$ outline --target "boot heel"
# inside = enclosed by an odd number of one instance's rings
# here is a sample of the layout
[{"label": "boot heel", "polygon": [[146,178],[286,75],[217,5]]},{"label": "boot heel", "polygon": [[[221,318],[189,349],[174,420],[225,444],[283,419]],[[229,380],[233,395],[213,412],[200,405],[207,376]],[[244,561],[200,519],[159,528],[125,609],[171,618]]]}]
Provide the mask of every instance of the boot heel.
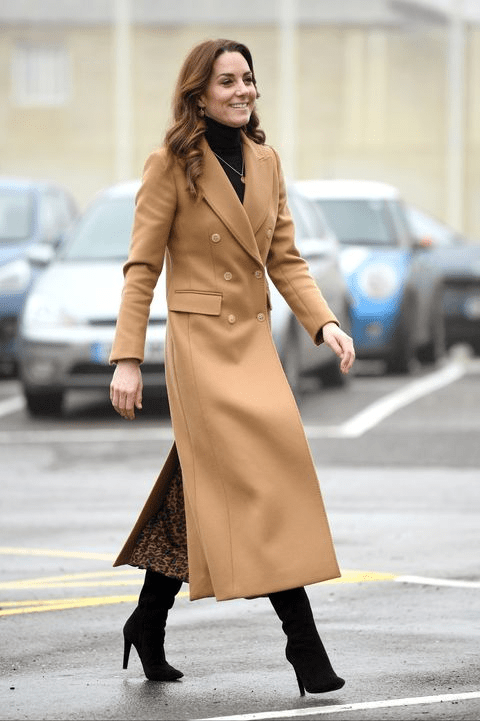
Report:
[{"label": "boot heel", "polygon": [[128,668],[128,664],[130,652],[132,644],[133,643],[125,638],[124,639],[124,646],[123,665],[123,669],[127,669]]},{"label": "boot heel", "polygon": [[296,677],[299,689],[300,695],[301,696],[305,696],[305,690],[304,685],[297,671],[295,670]]}]

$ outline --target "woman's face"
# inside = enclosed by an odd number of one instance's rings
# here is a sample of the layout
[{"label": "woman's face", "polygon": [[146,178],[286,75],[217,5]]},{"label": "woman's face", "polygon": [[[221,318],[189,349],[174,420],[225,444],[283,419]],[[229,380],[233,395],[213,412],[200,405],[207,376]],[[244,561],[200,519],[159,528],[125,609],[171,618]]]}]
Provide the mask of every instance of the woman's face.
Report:
[{"label": "woman's face", "polygon": [[211,75],[205,92],[200,99],[205,107],[205,115],[219,122],[232,127],[241,127],[247,124],[252,113],[257,95],[253,80],[252,73],[246,60],[240,52],[224,52],[214,62]]}]

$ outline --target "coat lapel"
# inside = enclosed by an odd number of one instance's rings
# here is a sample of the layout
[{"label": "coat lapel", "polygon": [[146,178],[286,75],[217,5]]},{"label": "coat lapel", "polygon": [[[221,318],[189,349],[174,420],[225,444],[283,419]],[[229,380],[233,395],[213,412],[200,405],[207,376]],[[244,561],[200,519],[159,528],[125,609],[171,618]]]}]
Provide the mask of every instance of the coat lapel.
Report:
[{"label": "coat lapel", "polygon": [[273,159],[271,154],[267,152],[265,147],[257,144],[244,135],[243,152],[244,150],[246,186],[244,201],[244,208],[255,234],[265,219],[271,204],[271,194],[273,179]]},{"label": "coat lapel", "polygon": [[268,211],[269,191],[271,187],[272,169],[268,156],[261,147],[244,137],[244,145],[245,173],[246,183],[244,205],[240,202],[226,174],[204,138],[202,142],[202,149],[204,153],[204,169],[199,184],[202,189],[205,200],[226,226],[248,254],[256,260],[262,262],[255,237],[255,233]]}]

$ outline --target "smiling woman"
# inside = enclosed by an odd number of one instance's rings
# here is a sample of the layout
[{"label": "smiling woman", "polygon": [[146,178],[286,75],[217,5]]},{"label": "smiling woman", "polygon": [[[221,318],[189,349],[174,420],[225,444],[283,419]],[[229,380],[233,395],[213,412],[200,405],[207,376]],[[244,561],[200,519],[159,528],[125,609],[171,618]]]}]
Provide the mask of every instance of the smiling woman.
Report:
[{"label": "smiling woman", "polygon": [[253,109],[257,94],[253,79],[253,74],[245,58],[239,52],[229,52],[219,56],[216,62],[215,71],[208,84],[205,93],[201,95],[199,106],[208,117],[212,118],[218,122],[231,127],[241,127],[247,124]]},{"label": "smiling woman", "polygon": [[153,292],[165,261],[168,311],[165,352],[165,371],[175,441],[154,488],[115,564],[131,564],[147,570],[138,606],[124,625],[124,668],[133,643],[149,679],[167,681],[184,675],[166,662],[163,645],[167,615],[184,580],[189,582],[190,600],[213,596],[218,600],[268,596],[288,637],[286,656],[294,668],[301,693],[334,691],[345,683],[336,675],[318,634],[304,585],[340,576],[316,473],[296,404],[272,341],[267,273],[317,346],[325,341],[339,357],[341,371],[347,374],[354,360],[353,342],[340,328],[294,243],[294,229],[278,155],[266,143],[255,109],[257,93],[251,53],[242,43],[221,39],[202,43],[191,50],[180,72],[174,99],[174,123],[166,135],[165,145],[148,158],[137,199],[133,231],[114,343],[110,358],[116,366],[111,385],[111,401],[118,414],[132,420],[142,403],[142,373],[146,331]]}]

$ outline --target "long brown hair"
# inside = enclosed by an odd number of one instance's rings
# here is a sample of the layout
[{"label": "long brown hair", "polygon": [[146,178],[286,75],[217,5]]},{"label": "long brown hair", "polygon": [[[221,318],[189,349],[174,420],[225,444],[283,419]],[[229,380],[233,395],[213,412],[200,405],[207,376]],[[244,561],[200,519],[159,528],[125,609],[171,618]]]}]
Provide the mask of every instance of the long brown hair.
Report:
[{"label": "long brown hair", "polygon": [[[199,99],[205,93],[212,71],[215,60],[224,52],[239,52],[245,59],[251,71],[255,88],[256,84],[251,53],[244,44],[224,39],[204,41],[194,47],[187,56],[180,71],[173,98],[173,123],[165,137],[165,145],[174,155],[183,160],[189,190],[194,197],[198,195],[197,182],[203,171],[203,155],[200,144],[206,128],[205,122],[199,115]],[[247,124],[242,131],[257,144],[265,144],[265,134],[259,127],[259,119],[254,109]]]}]

